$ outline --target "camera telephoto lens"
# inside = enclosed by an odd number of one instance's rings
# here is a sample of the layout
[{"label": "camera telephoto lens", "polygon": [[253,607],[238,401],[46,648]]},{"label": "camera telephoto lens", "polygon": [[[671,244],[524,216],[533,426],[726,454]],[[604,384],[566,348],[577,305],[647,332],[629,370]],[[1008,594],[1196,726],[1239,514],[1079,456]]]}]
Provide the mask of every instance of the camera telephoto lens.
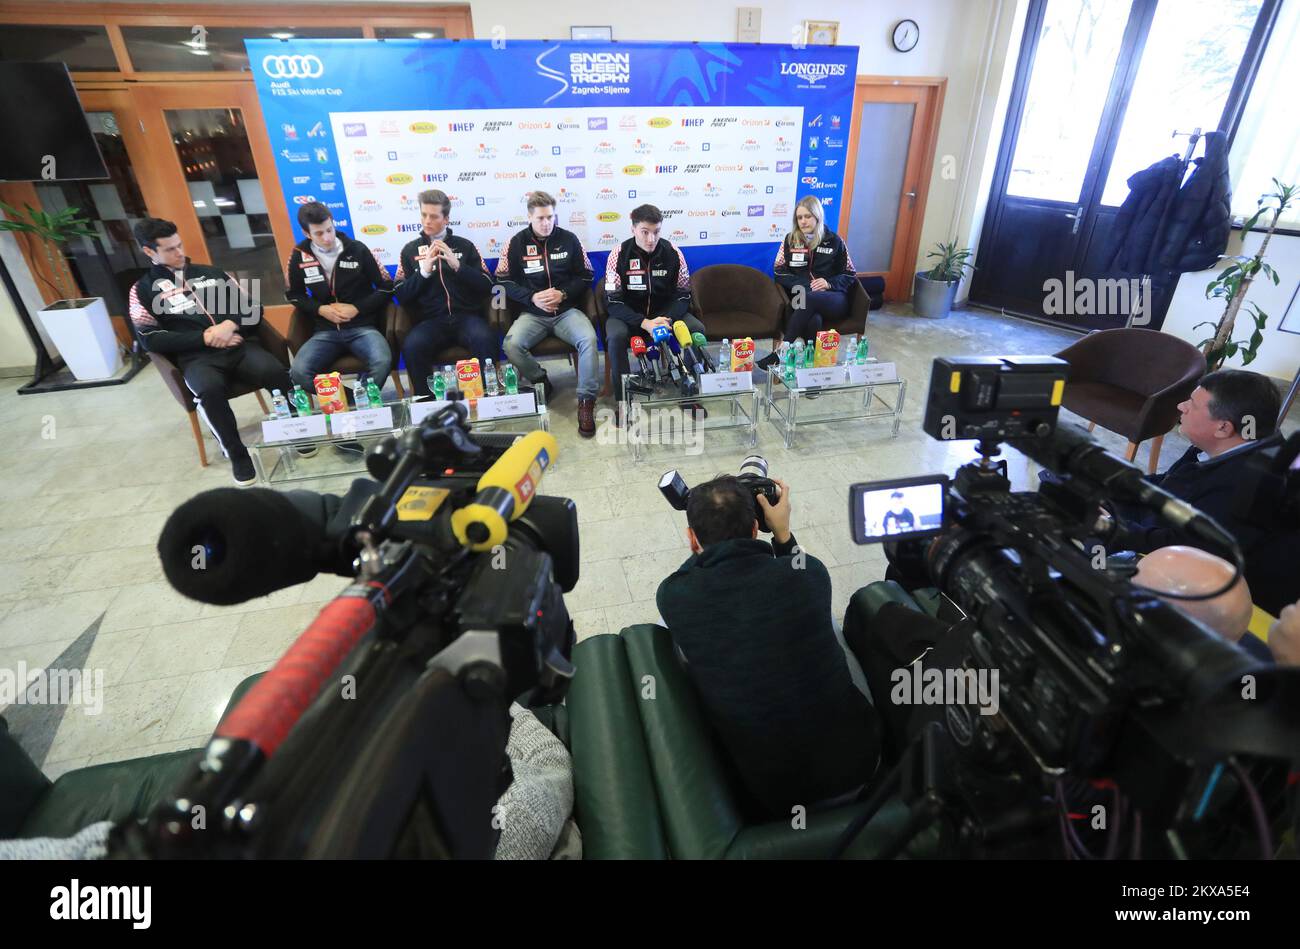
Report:
[{"label": "camera telephoto lens", "polygon": [[761,455],[753,454],[745,458],[742,462],[739,469],[739,475],[743,476],[749,474],[762,478],[768,477],[768,461]]}]

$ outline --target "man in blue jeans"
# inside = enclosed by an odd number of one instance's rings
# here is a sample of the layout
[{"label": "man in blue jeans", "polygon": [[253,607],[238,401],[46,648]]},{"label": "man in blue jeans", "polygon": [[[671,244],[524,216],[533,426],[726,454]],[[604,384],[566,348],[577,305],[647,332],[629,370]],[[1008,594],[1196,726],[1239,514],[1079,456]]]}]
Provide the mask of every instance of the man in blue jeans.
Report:
[{"label": "man in blue jeans", "polygon": [[448,223],[451,199],[441,190],[431,189],[419,193],[422,233],[402,248],[396,279],[396,294],[400,302],[416,309],[414,325],[402,345],[412,388],[417,395],[430,395],[427,380],[438,352],[454,345],[463,346],[482,365],[498,356],[498,336],[480,313],[492,290],[492,279],[475,245],[466,238],[453,235]]},{"label": "man in blue jeans", "polygon": [[295,247],[287,263],[287,300],[313,319],[313,335],[296,353],[289,373],[293,382],[311,394],[315,375],[325,372],[342,356],[350,353],[367,365],[359,378],[372,379],[382,390],[392,365],[391,352],[382,329],[394,284],[367,246],[337,231],[329,209],[321,202],[311,202],[300,207],[297,221],[307,237]]},{"label": "man in blue jeans", "polygon": [[542,385],[548,401],[553,390],[547,374],[531,353],[531,349],[551,334],[574,346],[578,354],[578,380],[577,384],[579,435],[588,439],[595,435],[594,406],[599,387],[598,337],[588,317],[574,305],[591,286],[594,270],[579,238],[556,224],[555,199],[545,191],[534,191],[527,196],[528,226],[513,236],[497,264],[496,280],[522,311],[505,336],[505,352],[524,378],[535,385]]}]

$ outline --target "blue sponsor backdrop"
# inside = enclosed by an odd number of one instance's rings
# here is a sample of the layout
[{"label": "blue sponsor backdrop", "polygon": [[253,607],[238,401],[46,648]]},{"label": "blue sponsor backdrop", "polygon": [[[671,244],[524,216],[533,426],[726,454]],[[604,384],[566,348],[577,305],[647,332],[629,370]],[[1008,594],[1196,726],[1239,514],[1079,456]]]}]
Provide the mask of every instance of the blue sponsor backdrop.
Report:
[{"label": "blue sponsor backdrop", "polygon": [[[717,178],[704,187],[675,174],[663,178],[661,193],[647,199],[662,207],[674,205],[670,192],[693,188],[688,204],[698,210],[702,196],[721,211],[738,202],[743,223],[764,199],[771,220],[738,227],[731,222],[664,221],[663,237],[677,233],[691,269],[719,262],[744,263],[768,273],[797,198],[813,193],[825,203],[829,228],[838,220],[857,63],[857,48],[732,44],[405,40],[248,40],[247,46],[287,205],[296,230],[296,207],[310,199],[326,201],[354,235],[368,241],[397,228],[363,223],[376,207],[414,225],[419,219],[411,195],[426,187],[455,188],[466,209],[453,211],[452,218],[492,212],[486,201],[518,202],[524,186],[554,191],[571,167],[618,168],[611,174],[700,167],[703,160],[748,162],[737,180],[745,179],[751,169],[774,169],[786,175],[788,195],[753,194],[748,180],[736,192],[714,169],[736,165],[704,165],[703,177]],[[644,106],[664,111],[652,124],[691,127],[659,129],[664,137],[633,138],[641,159],[580,154],[592,143],[550,148],[560,181],[522,181],[507,201],[475,194],[477,175],[504,177],[556,177],[551,171],[515,173],[516,158],[540,147],[532,141],[500,154],[475,131],[458,150],[435,157],[440,135],[422,135],[415,151],[397,139],[358,149],[341,114],[376,113],[367,134],[376,135],[382,115],[408,111],[495,110],[504,124],[551,110],[570,119],[581,109],[583,131],[597,134],[645,115]],[[600,275],[611,239],[631,236],[625,213],[642,200],[626,181],[611,181],[605,189],[616,202],[593,206],[599,221],[584,219],[589,230],[578,227]],[[790,156],[768,154],[770,139],[759,139],[734,116],[771,114],[762,109],[799,113],[802,127],[783,130]],[[522,205],[501,208],[495,219],[473,223],[488,230],[456,229],[477,242],[489,261],[498,255],[500,242],[489,230],[504,234],[523,219]],[[385,264],[394,269],[400,244],[413,237],[409,223],[383,239]],[[408,135],[415,126],[386,122],[396,135]],[[546,151],[549,131],[528,133]],[[402,173],[384,177],[393,158]]]}]

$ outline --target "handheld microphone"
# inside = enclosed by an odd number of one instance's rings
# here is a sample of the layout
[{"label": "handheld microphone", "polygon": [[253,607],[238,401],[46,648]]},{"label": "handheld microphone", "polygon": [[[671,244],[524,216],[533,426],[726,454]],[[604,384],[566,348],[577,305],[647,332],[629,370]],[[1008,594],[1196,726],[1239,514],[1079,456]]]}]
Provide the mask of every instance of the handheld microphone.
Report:
[{"label": "handheld microphone", "polygon": [[639,363],[641,373],[643,377],[650,375],[650,368],[646,360],[647,348],[643,339],[637,335],[631,338],[631,348]]},{"label": "handheld microphone", "polygon": [[477,484],[477,496],[473,502],[453,512],[451,526],[456,539],[464,546],[475,552],[487,551],[505,542],[508,532],[508,522],[516,520],[528,509],[544,474],[558,454],[558,442],[548,431],[534,430],[512,445],[480,478]]},{"label": "handheld microphone", "polygon": [[682,349],[675,336],[669,335],[666,340],[670,354],[669,365],[675,365],[680,376],[679,382],[684,395],[694,395],[699,390],[695,375],[684,358]]},{"label": "handheld microphone", "polygon": [[279,492],[268,489],[220,488],[199,493],[178,507],[168,519],[160,535],[157,547],[166,578],[180,594],[201,602],[219,605],[240,603],[311,579],[322,570],[350,577],[350,557],[326,536],[330,512],[322,506],[321,497],[310,492]]},{"label": "handheld microphone", "polygon": [[656,345],[650,344],[647,348],[647,356],[651,370],[651,377],[652,381],[657,382],[662,381],[662,370],[660,361],[661,357],[660,351]]},{"label": "handheld microphone", "polygon": [[698,358],[700,358],[708,372],[715,372],[719,370],[714,364],[708,354],[707,349],[707,341],[703,333],[696,333],[692,334],[692,339]]}]

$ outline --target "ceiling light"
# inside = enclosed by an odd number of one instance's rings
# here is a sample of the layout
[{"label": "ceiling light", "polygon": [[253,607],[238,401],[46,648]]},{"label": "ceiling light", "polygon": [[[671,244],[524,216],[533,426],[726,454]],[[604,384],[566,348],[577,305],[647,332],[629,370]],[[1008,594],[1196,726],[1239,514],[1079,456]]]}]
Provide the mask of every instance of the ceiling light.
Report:
[{"label": "ceiling light", "polygon": [[423,39],[421,40],[434,38],[434,34],[431,32],[417,32],[412,34],[412,38]]},{"label": "ceiling light", "polygon": [[287,40],[295,38],[295,34],[288,32],[277,32],[270,34],[271,37],[279,40]]}]

